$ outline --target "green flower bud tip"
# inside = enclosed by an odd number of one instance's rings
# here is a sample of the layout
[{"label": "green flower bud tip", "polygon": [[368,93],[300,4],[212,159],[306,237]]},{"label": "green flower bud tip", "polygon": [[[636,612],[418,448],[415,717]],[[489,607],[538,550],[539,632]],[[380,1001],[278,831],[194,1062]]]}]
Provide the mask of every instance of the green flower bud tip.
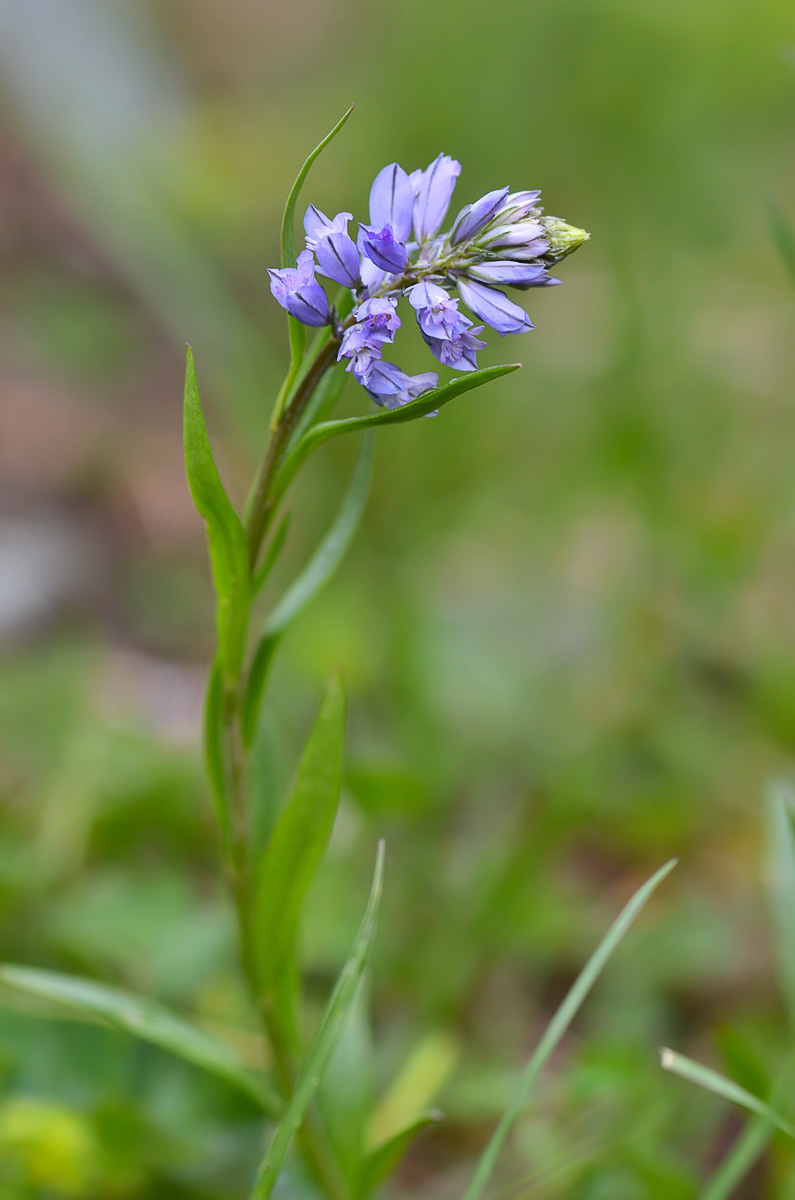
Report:
[{"label": "green flower bud tip", "polygon": [[569,255],[589,239],[590,234],[584,230],[571,225],[559,218],[550,216],[541,217],[541,223],[544,227],[549,245],[549,250],[546,256],[556,262]]}]

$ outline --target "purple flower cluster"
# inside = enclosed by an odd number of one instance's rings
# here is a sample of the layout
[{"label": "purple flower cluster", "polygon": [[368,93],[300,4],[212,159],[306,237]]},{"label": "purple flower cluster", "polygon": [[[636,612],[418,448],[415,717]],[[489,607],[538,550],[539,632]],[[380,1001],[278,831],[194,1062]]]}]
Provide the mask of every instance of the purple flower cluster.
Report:
[{"label": "purple flower cluster", "polygon": [[[331,323],[340,341],[338,358],[377,403],[394,409],[437,385],[438,376],[431,372],[411,377],[383,358],[384,347],[392,343],[402,322],[397,312],[398,298],[405,296],[414,310],[421,335],[438,361],[458,372],[477,369],[476,352],[487,344],[477,336],[484,330],[459,309],[460,301],[483,323],[504,335],[534,328],[524,310],[505,295],[505,286],[520,290],[559,283],[549,275],[549,268],[584,242],[589,235],[558,218],[544,216],[538,191],[510,192],[508,187],[496,189],[461,210],[448,233],[440,233],[461,168],[459,163],[441,153],[426,169],[407,173],[395,162],[378,172],[369,195],[369,224],[360,224],[355,242],[347,229],[353,214],[343,212],[330,219],[311,204],[304,217],[306,248],[298,257],[297,267],[269,271],[272,294],[298,320],[313,327]],[[351,315],[340,324],[314,271],[353,291],[354,306]]]}]

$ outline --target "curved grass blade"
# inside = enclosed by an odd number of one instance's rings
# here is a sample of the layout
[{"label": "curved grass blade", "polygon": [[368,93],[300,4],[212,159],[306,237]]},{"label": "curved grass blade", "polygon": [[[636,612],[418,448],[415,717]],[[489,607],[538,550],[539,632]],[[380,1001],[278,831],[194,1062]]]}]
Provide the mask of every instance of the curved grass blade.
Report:
[{"label": "curved grass blade", "polygon": [[716,1071],[670,1049],[664,1047],[661,1051],[661,1066],[666,1070],[758,1115],[795,1140],[795,1126],[775,1112],[768,1104]]},{"label": "curved grass blade", "polygon": [[[302,186],[314,161],[342,128],[353,111],[354,105],[352,104],[340,120],[305,160],[288,195],[283,215],[281,230],[281,268],[295,265],[297,261],[294,226],[295,209]],[[291,350],[291,365],[276,400],[271,420],[272,427],[278,424],[288,396],[302,364],[306,341],[306,326],[288,313],[288,326]]]},{"label": "curved grass blade", "polygon": [[297,983],[295,947],[301,909],[308,889],[327,846],[337,811],[342,783],[345,727],[345,700],[341,681],[334,676],[328,686],[302,758],[288,799],[278,818],[256,869],[254,931],[258,977],[270,1007],[272,1015],[288,1044],[296,1043],[295,1014]]},{"label": "curved grass blade", "polygon": [[349,957],[339,976],[310,1051],[307,1061],[287,1109],[278,1125],[260,1168],[252,1194],[252,1200],[268,1200],[272,1192],[293,1139],[301,1124],[343,1030],[347,1016],[371,953],[382,889],[384,853],[384,843],[379,841],[373,879],[366,910]]},{"label": "curved grass blade", "polygon": [[254,1100],[271,1116],[277,1115],[284,1106],[265,1076],[252,1070],[231,1046],[173,1013],[157,1002],[138,997],[131,993],[76,977],[9,964],[0,965],[0,984],[31,996],[46,1000],[86,1020],[98,1020],[166,1050],[238,1087]]},{"label": "curved grass blade", "polygon": [[330,438],[343,434],[366,429],[378,429],[389,425],[403,423],[427,416],[463,394],[518,369],[521,364],[506,364],[477,371],[460,376],[397,409],[377,412],[362,416],[322,422],[314,425],[300,437],[289,454],[275,482],[273,492],[274,502],[280,499],[302,461],[315,449]]},{"label": "curved grass blade", "polygon": [[[767,1118],[755,1115],[748,1123],[712,1176],[701,1195],[699,1200],[727,1200],[759,1159],[772,1139],[774,1128]],[[771,1096],[771,1107],[775,1110],[786,1107],[791,1101],[793,1080],[795,1076],[795,1054],[790,1054],[772,1089]]]},{"label": "curved grass blade", "polygon": [[216,624],[221,671],[226,678],[234,678],[242,662],[246,641],[249,598],[249,568],[247,542],[243,525],[224,489],[216,467],[204,420],[192,349],[187,348],[184,406],[184,446],[187,479],[196,508],[206,523],[212,571],[217,599]]},{"label": "curved grass blade", "polygon": [[610,957],[653,892],[675,867],[677,859],[668,862],[639,889],[624,908],[582,970],[547,1027],[523,1074],[514,1097],[502,1117],[479,1162],[463,1200],[479,1200],[487,1185],[501,1150],[514,1122],[529,1098],[534,1083],[568,1028]]}]

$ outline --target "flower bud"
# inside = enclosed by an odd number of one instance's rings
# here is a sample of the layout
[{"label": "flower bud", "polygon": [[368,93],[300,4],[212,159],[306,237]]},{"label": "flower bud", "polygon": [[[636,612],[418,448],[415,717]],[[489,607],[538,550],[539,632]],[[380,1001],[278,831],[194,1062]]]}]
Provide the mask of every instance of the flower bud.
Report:
[{"label": "flower bud", "polygon": [[545,216],[540,219],[545,230],[549,248],[545,256],[549,261],[556,262],[573,252],[588,240],[590,236],[586,231],[571,225],[559,218]]}]

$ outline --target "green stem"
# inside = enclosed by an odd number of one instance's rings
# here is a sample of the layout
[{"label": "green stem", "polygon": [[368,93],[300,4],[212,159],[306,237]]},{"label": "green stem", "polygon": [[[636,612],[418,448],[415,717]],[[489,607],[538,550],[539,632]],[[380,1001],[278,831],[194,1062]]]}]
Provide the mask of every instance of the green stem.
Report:
[{"label": "green stem", "polygon": [[[250,817],[247,793],[247,756],[243,726],[244,670],[237,677],[224,683],[220,728],[223,765],[223,780],[228,812],[228,865],[239,927],[242,963],[247,983],[272,1052],[277,1081],[285,1101],[289,1101],[295,1085],[300,1059],[298,1040],[274,1020],[259,984],[252,918],[254,907],[254,872],[250,852]],[[336,330],[318,349],[273,429],[246,507],[245,523],[252,579],[256,579],[257,564],[262,543],[276,508],[273,485],[296,427],[323,376],[335,362],[340,340]],[[316,1109],[308,1114],[298,1134],[298,1144],[309,1174],[329,1200],[351,1200],[350,1192]],[[293,382],[296,372],[292,372],[286,388]]]},{"label": "green stem", "polygon": [[252,573],[256,568],[256,564],[263,539],[275,507],[271,493],[271,489],[289,440],[314,391],[325,373],[336,361],[339,339],[332,336],[322,347],[299,384],[279,423],[273,431],[253,486],[246,510],[246,529]]}]

